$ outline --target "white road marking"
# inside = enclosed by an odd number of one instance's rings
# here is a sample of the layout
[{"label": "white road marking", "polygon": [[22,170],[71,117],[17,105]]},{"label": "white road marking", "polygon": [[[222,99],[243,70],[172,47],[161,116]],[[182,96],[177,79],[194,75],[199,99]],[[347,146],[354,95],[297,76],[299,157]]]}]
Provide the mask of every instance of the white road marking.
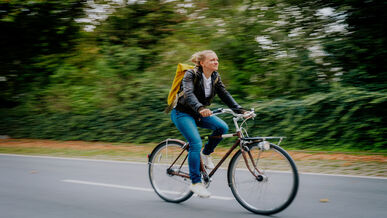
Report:
[{"label": "white road marking", "polygon": [[316,173],[300,172],[299,174],[303,175],[307,175],[324,176],[332,176],[341,177],[356,178],[373,179],[382,179],[387,180],[387,177],[368,176],[354,175],[335,174]]},{"label": "white road marking", "polygon": [[[0,152],[0,156],[10,156],[19,157],[38,158],[49,159],[70,160],[74,160],[85,161],[96,162],[117,163],[131,164],[138,165],[146,165],[149,163],[145,162],[124,161],[112,160],[93,159],[89,158],[80,158],[62,157],[33,155],[29,155],[11,154],[1,154]],[[299,174],[303,175],[307,175],[328,176],[333,176],[342,177],[355,178],[374,179],[378,179],[387,180],[387,176],[383,177],[371,176],[349,175],[339,174],[331,174],[317,173],[299,172]],[[228,169],[221,167],[223,168],[218,168],[221,169],[226,170]]]},{"label": "white road marking", "polygon": [[[62,182],[79,184],[88,185],[99,186],[104,187],[115,188],[131,190],[137,191],[154,192],[154,190],[149,188],[136,187],[132,186],[128,186],[112,184],[102,183],[93,182],[89,181],[74,180],[68,179],[64,179],[66,180],[61,180]],[[235,198],[230,197],[220,196],[211,196],[210,199],[225,200],[232,200]],[[167,193],[173,194],[177,194],[174,192],[168,191],[164,191]]]},{"label": "white road marking", "polygon": [[139,162],[129,161],[111,160],[98,159],[86,158],[82,158],[64,157],[49,156],[41,155],[30,155],[12,154],[1,154],[0,152],[0,156],[6,156],[21,157],[36,158],[49,159],[68,160],[74,160],[85,161],[96,162],[115,163],[126,163],[130,164],[143,165],[148,164],[145,162]]}]

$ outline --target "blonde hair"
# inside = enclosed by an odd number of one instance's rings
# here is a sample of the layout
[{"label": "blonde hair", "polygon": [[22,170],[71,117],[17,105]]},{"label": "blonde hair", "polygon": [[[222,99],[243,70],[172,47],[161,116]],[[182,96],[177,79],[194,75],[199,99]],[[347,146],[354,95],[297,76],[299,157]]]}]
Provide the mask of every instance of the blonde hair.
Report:
[{"label": "blonde hair", "polygon": [[210,50],[204,50],[202,51],[201,51],[194,53],[191,57],[190,61],[194,63],[197,66],[201,66],[200,63],[200,62],[205,60],[206,56],[206,54],[211,53],[217,54],[214,51]]}]

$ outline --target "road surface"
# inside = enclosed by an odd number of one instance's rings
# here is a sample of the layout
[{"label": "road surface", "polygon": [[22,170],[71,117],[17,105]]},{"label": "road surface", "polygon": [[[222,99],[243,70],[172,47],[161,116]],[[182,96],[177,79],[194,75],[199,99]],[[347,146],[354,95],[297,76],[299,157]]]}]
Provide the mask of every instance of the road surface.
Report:
[{"label": "road surface", "polygon": [[[154,218],[207,217],[223,218],[248,217],[267,217],[250,213],[237,203],[226,183],[226,170],[219,170],[213,178],[210,188],[213,197],[209,199],[194,197],[180,204],[167,203],[160,199],[151,188],[147,173],[147,164],[141,163],[64,158],[43,157],[0,154],[0,218],[17,218],[21,217],[36,218],[76,217],[87,218],[95,218],[150,217]],[[300,174],[300,187],[297,197],[288,208],[272,217],[302,218],[337,217],[341,218],[374,217],[387,217],[387,178],[356,177],[348,176],[333,176],[313,174]],[[328,199],[328,202],[322,203],[320,199]]]}]

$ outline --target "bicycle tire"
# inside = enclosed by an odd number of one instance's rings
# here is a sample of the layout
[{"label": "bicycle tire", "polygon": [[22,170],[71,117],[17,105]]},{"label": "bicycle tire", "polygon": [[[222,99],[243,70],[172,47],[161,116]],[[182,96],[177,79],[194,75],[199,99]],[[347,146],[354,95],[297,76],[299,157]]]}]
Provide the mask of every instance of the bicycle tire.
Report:
[{"label": "bicycle tire", "polygon": [[[149,157],[148,169],[148,173],[151,185],[158,196],[164,200],[168,202],[179,203],[184,201],[190,198],[193,194],[189,187],[191,182],[190,179],[179,176],[174,175],[174,176],[168,174],[167,170],[176,159],[179,153],[181,153],[184,143],[178,140],[168,140],[161,143],[157,146],[153,150]],[[187,154],[187,151],[184,151],[183,155],[179,159],[174,165],[174,168],[177,169],[180,165]],[[182,169],[188,174],[188,164],[186,160]]]},{"label": "bicycle tire", "polygon": [[[255,177],[251,173],[247,168],[241,151],[240,150],[235,154],[230,162],[228,170],[228,183],[235,198],[243,207],[252,212],[258,214],[269,215],[277,213],[288,207],[292,202],[297,194],[299,183],[299,178],[297,168],[293,160],[285,150],[274,144],[270,144],[270,149],[265,151],[260,149],[257,143],[248,146],[249,150],[252,154],[257,165],[258,170],[264,175],[264,179],[260,181]],[[252,165],[250,160],[251,169],[255,169]]]}]

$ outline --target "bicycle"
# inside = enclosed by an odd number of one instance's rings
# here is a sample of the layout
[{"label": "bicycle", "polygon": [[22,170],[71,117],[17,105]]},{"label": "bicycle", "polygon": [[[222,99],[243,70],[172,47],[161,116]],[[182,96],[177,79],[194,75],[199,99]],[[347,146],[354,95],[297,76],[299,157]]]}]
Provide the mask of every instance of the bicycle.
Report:
[{"label": "bicycle", "polygon": [[[232,114],[236,132],[232,134],[225,134],[221,136],[211,136],[226,138],[233,137],[237,137],[236,142],[226,153],[212,170],[208,174],[201,160],[201,171],[203,183],[208,187],[214,174],[223,163],[239,145],[239,149],[232,157],[227,170],[228,184],[236,200],[245,208],[254,213],[268,215],[280,212],[289,206],[294,199],[297,193],[299,184],[299,178],[297,168],[293,160],[287,152],[279,146],[284,137],[249,137],[245,127],[246,121],[256,116],[253,109],[247,114],[242,115],[234,113],[231,109],[219,109],[213,111],[213,114]],[[167,139],[156,146],[152,152],[148,156],[148,162],[149,168],[148,172],[151,185],[159,197],[168,202],[179,203],[188,199],[194,194],[189,190],[190,179],[187,160],[189,143],[176,139]],[[277,146],[267,140],[279,140]],[[242,121],[239,126],[239,121]]]}]

